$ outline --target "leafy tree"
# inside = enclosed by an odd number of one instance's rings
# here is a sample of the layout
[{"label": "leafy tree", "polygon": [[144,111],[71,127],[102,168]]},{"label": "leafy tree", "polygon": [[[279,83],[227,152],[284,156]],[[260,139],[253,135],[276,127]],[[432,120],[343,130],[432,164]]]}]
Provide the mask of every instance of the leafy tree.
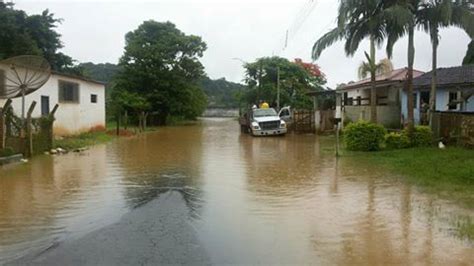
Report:
[{"label": "leafy tree", "polygon": [[60,40],[61,36],[55,29],[61,20],[54,17],[54,14],[50,13],[47,9],[38,15],[28,15],[23,11],[14,9],[13,3],[6,3],[0,2],[0,30],[0,59],[4,59],[10,57],[20,55],[36,55],[43,56],[50,64],[53,70],[72,73],[76,73],[77,71],[74,66],[74,60],[70,57],[58,51],[63,46]]},{"label": "leafy tree", "polygon": [[[388,59],[383,59],[378,62],[375,67],[376,69],[376,75],[379,75],[389,73],[393,70],[393,66],[392,62]],[[359,79],[365,79],[371,72],[371,65],[366,62],[362,62],[358,69],[358,75]]]},{"label": "leafy tree", "polygon": [[471,41],[469,45],[468,46],[468,50],[465,57],[464,56],[463,65],[465,65],[474,64],[474,41]]},{"label": "leafy tree", "polygon": [[357,50],[362,40],[368,38],[370,42],[370,53],[365,53],[367,60],[366,66],[370,72],[371,80],[371,121],[375,123],[377,121],[376,104],[376,75],[377,69],[375,49],[376,51],[376,45],[382,45],[386,36],[386,19],[387,15],[384,8],[385,1],[379,0],[369,0],[365,1],[349,0],[340,0],[337,23],[337,27],[324,35],[313,45],[312,54],[314,60],[318,59],[321,54],[327,47],[340,40],[345,40],[345,51],[348,56],[352,56]]},{"label": "leafy tree", "polygon": [[288,105],[297,108],[312,108],[312,99],[306,93],[312,91],[323,90],[322,86],[326,81],[323,75],[315,76],[301,65],[297,63],[288,61],[287,59],[278,57],[265,57],[259,59],[255,62],[245,64],[246,72],[245,80],[247,87],[242,97],[245,102],[249,105],[257,104],[261,99],[269,102],[271,106],[276,106],[277,94],[277,75],[278,68],[280,73],[280,98],[281,106]]},{"label": "leafy tree", "polygon": [[170,22],[161,23],[151,20],[143,23],[135,30],[126,34],[126,43],[124,55],[120,59],[119,65],[121,69],[115,80],[115,88],[140,95],[146,99],[150,105],[150,109],[157,115],[160,123],[165,123],[170,116],[181,117],[185,119],[193,119],[202,113],[206,106],[206,97],[198,84],[204,73],[204,68],[199,60],[206,48],[206,44],[197,36],[184,34]]}]

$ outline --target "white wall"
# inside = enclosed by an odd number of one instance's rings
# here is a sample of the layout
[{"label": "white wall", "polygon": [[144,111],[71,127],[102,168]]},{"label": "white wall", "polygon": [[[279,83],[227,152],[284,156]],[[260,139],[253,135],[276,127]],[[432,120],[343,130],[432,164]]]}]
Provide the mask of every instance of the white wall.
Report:
[{"label": "white wall", "polygon": [[[32,102],[36,100],[37,104],[32,117],[41,117],[41,96],[49,96],[50,108],[50,112],[57,103],[59,107],[55,115],[56,119],[54,126],[54,131],[55,135],[73,135],[88,131],[92,128],[100,126],[105,128],[105,86],[102,84],[64,76],[63,75],[53,74],[44,86],[33,93],[26,96],[26,111]],[[58,101],[59,93],[58,84],[59,80],[74,82],[79,84],[79,103],[59,103]],[[21,104],[21,97],[13,99],[12,105],[16,115],[21,116],[22,102]],[[91,94],[97,94],[97,103],[91,103]],[[3,106],[6,100],[0,99],[0,106]]]}]

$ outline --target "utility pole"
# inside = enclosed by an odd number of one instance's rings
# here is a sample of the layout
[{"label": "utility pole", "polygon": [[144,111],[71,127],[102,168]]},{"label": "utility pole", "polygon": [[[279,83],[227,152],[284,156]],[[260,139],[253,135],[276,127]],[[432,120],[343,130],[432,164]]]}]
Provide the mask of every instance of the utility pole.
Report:
[{"label": "utility pole", "polygon": [[280,68],[278,65],[277,70],[277,109],[279,112],[280,108]]}]

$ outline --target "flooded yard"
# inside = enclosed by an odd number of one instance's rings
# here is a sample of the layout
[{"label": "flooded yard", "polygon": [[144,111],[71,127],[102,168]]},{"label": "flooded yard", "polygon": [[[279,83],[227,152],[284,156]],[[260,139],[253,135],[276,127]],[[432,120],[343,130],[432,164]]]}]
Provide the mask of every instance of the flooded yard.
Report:
[{"label": "flooded yard", "polygon": [[[69,256],[61,246],[74,247],[77,252],[105,228],[109,228],[108,239],[97,240],[106,245],[116,236],[115,243],[123,240],[118,232],[141,217],[144,225],[149,220],[167,225],[162,228],[156,253],[175,252],[175,257],[190,255],[189,262],[217,264],[227,263],[250,264],[405,264],[466,265],[474,263],[474,243],[456,233],[459,220],[474,216],[472,211],[431,195],[422,193],[415,187],[401,181],[395,173],[391,173],[359,158],[347,157],[335,158],[331,138],[312,135],[288,135],[284,137],[256,138],[241,134],[236,120],[215,118],[201,120],[198,124],[161,128],[155,132],[94,147],[81,154],[72,153],[60,156],[40,156],[23,165],[11,165],[0,169],[0,264],[26,257],[32,261],[52,253],[56,256]],[[185,247],[181,245],[163,247],[164,243],[181,243],[193,242],[191,249],[181,252]],[[136,254],[138,262],[144,255]],[[189,231],[184,237],[180,231]],[[182,240],[172,239],[175,234]],[[179,221],[173,226],[173,218]]]}]

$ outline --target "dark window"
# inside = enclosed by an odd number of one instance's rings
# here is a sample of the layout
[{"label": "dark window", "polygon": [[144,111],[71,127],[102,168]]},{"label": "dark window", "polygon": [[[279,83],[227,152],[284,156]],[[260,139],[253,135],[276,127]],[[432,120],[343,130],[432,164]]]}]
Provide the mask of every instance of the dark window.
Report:
[{"label": "dark window", "polygon": [[41,112],[42,116],[46,116],[50,113],[50,109],[49,96],[41,96]]},{"label": "dark window", "polygon": [[457,110],[458,103],[457,105],[456,101],[458,100],[458,93],[456,92],[449,92],[449,96],[448,109],[451,110]]},{"label": "dark window", "polygon": [[95,94],[91,94],[91,103],[97,103],[97,95]]},{"label": "dark window", "polygon": [[343,97],[344,106],[345,105],[349,105],[348,100],[349,100],[348,96],[348,92],[344,92]]},{"label": "dark window", "polygon": [[80,84],[71,82],[63,81],[59,80],[59,102],[66,103],[79,103],[79,85]]},{"label": "dark window", "polygon": [[417,97],[417,93],[413,93],[413,104],[415,109],[419,108],[418,107]]},{"label": "dark window", "polygon": [[0,96],[5,94],[6,93],[5,89],[6,85],[5,80],[5,73],[1,68],[0,71]]}]

